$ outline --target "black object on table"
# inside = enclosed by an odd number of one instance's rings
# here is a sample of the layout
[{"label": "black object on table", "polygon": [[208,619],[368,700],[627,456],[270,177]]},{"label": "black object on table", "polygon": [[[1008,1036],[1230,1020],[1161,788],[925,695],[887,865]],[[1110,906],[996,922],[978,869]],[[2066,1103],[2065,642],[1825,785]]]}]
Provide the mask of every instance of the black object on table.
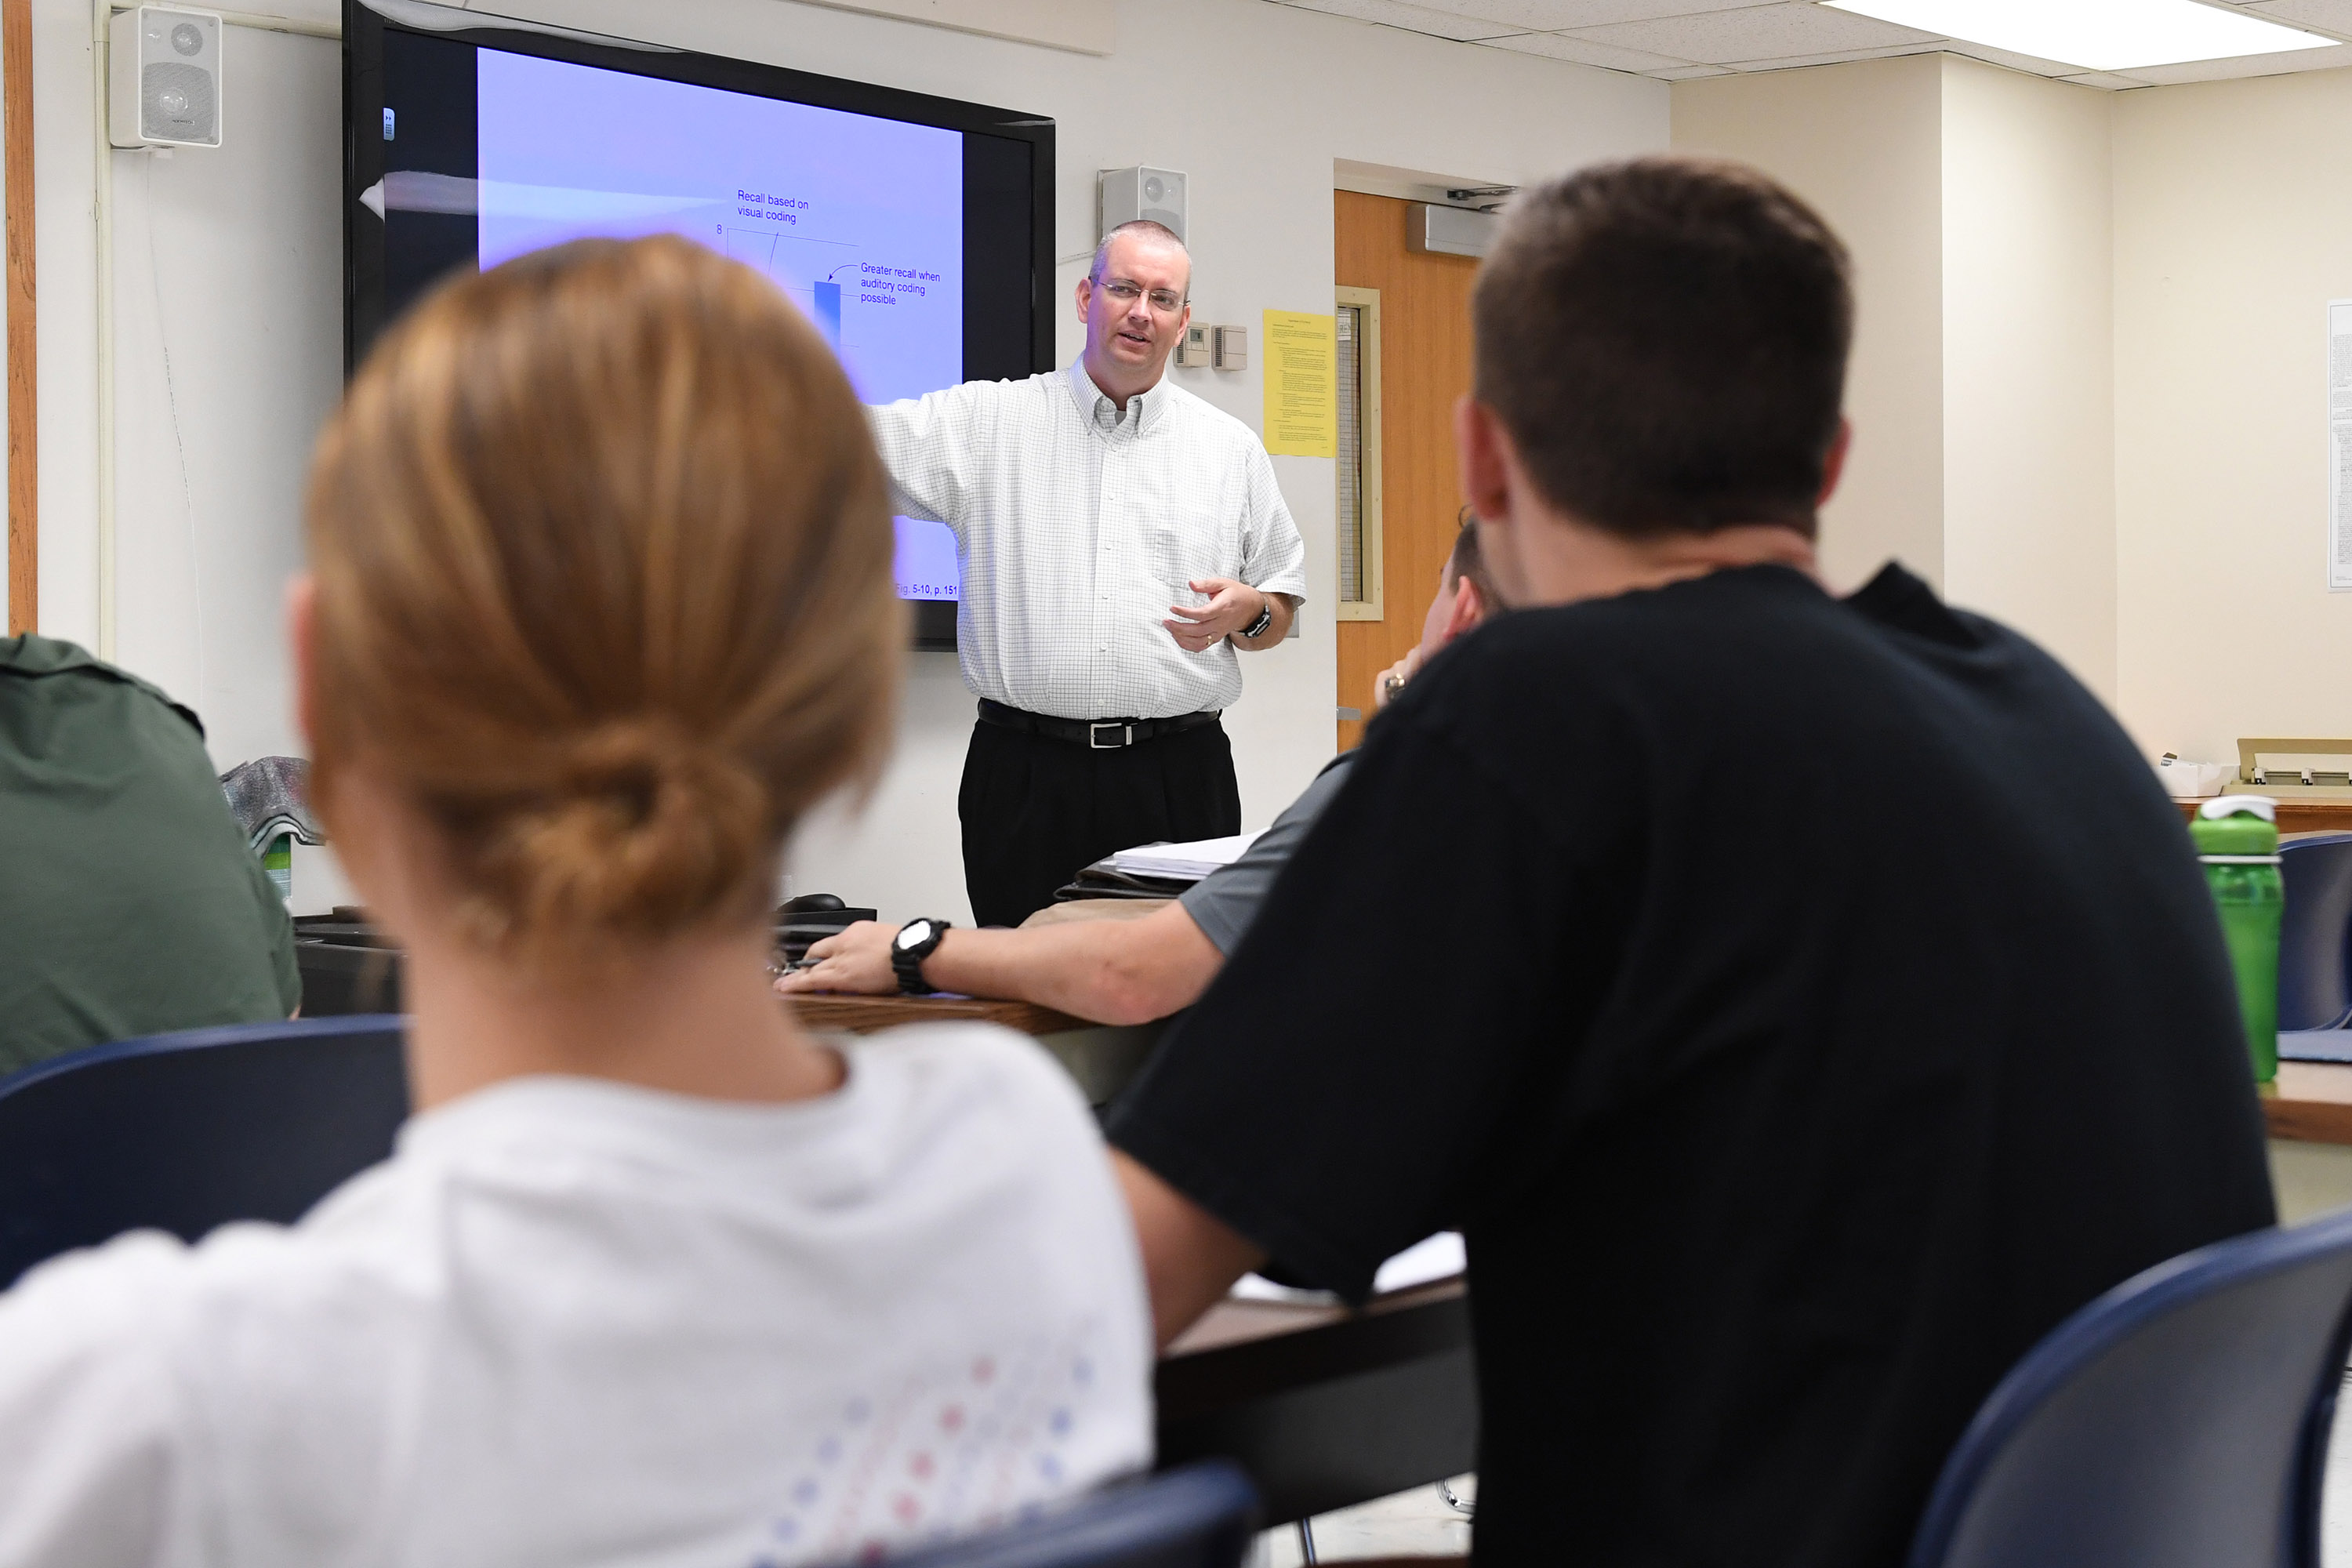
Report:
[{"label": "black object on table", "polygon": [[[296,959],[303,987],[302,1016],[309,1017],[403,1012],[403,953],[366,921],[364,910],[340,906],[328,915],[295,917]],[[788,901],[775,912],[774,937],[783,957],[797,963],[814,942],[837,934],[852,922],[877,919],[875,909],[848,906],[833,894],[810,894]]]}]

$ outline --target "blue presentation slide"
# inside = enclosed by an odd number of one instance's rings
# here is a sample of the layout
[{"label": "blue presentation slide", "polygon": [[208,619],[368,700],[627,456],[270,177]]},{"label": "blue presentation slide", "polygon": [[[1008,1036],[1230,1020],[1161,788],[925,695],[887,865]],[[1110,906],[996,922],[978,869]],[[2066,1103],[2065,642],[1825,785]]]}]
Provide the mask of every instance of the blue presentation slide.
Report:
[{"label": "blue presentation slide", "polygon": [[[877,403],[917,395],[962,381],[962,141],[956,132],[484,48],[478,49],[478,260],[483,267],[574,237],[677,232],[760,269],[771,277],[836,350],[862,399]],[[960,583],[953,537],[941,525],[898,519],[897,573],[901,597],[955,599]]]}]

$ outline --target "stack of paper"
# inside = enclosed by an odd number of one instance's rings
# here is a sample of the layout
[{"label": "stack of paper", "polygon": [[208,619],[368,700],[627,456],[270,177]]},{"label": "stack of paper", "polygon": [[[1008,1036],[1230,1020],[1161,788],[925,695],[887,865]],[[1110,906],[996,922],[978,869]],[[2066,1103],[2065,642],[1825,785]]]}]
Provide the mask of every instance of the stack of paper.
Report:
[{"label": "stack of paper", "polygon": [[1118,851],[1108,858],[1109,868],[1129,876],[1149,877],[1178,881],[1196,881],[1239,858],[1257,838],[1256,833],[1192,842],[1152,845]]},{"label": "stack of paper", "polygon": [[[1376,1273],[1373,1287],[1375,1296],[1409,1289],[1461,1275],[1466,1271],[1466,1251],[1463,1238],[1458,1232],[1442,1232],[1432,1236],[1386,1260]],[[1251,1272],[1236,1281],[1228,1294],[1239,1300],[1315,1305],[1335,1303],[1339,1299],[1330,1292],[1280,1285]]]}]

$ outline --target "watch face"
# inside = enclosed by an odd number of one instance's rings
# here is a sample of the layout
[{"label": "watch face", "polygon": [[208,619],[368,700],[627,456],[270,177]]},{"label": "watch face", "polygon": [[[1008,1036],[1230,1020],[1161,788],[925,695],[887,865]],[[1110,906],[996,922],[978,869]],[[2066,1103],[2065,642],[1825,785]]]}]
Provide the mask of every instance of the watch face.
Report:
[{"label": "watch face", "polygon": [[894,941],[894,946],[900,951],[909,951],[928,939],[933,927],[929,920],[919,920],[902,927]]}]

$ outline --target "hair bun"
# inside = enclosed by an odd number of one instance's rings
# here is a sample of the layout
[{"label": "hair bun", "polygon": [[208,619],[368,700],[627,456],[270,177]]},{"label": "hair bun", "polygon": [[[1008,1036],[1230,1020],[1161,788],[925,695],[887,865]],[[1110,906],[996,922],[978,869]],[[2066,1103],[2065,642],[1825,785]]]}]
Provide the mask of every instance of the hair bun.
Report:
[{"label": "hair bun", "polygon": [[667,718],[651,716],[609,721],[568,737],[552,750],[545,786],[516,808],[501,812],[481,847],[471,910],[483,936],[497,943],[522,932],[573,931],[583,936],[660,937],[692,924],[745,885],[748,860],[763,853],[773,837],[762,787],[751,768]]}]

